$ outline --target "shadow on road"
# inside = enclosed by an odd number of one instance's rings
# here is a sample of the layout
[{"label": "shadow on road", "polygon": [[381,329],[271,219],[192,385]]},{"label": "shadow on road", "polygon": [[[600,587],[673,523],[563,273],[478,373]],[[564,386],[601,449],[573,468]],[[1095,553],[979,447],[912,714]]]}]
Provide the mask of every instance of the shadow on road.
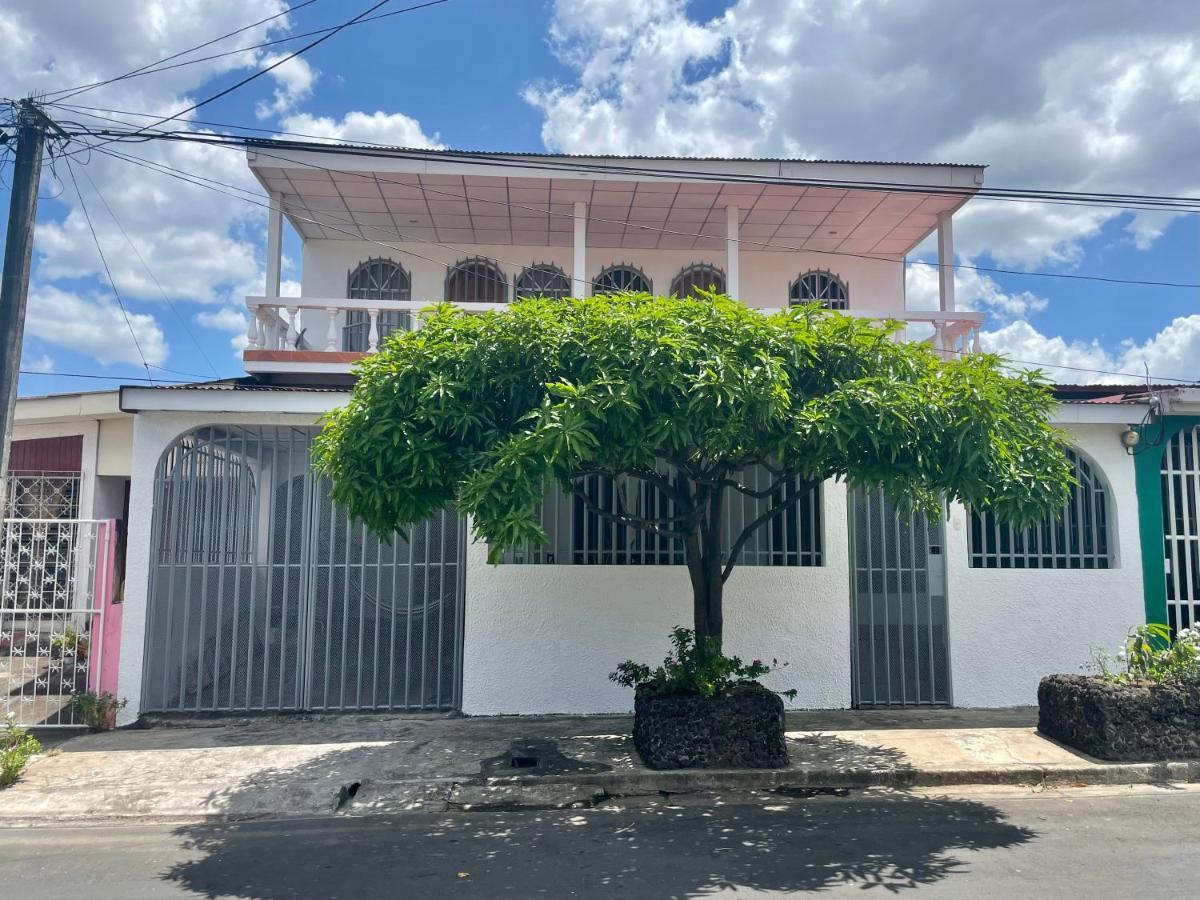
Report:
[{"label": "shadow on road", "polygon": [[[996,809],[979,801],[900,794],[821,796],[801,801],[783,796],[764,805],[706,803],[675,806],[664,800],[645,807],[557,811],[417,813],[397,817],[192,826],[176,830],[190,858],[162,874],[162,878],[201,896],[261,898],[352,896],[563,896],[690,897],[739,888],[775,891],[817,890],[838,885],[873,887],[892,892],[935,883],[967,871],[967,852],[1015,848],[1036,838],[1034,831],[1008,822]],[[355,760],[334,752],[310,761],[304,769],[260,773],[229,797],[231,808],[248,808],[265,791],[332,787],[355,770]]]}]

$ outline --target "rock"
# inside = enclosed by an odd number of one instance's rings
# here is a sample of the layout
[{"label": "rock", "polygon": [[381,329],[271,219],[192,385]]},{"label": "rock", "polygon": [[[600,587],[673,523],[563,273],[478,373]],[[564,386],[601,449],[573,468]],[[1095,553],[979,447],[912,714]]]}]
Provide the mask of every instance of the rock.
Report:
[{"label": "rock", "polygon": [[1118,761],[1144,761],[1200,758],[1200,684],[1112,683],[1097,677],[1070,675],[1053,675],[1043,679],[1039,685],[1039,732],[1100,759]]},{"label": "rock", "polygon": [[778,695],[756,683],[744,683],[727,692],[708,698],[695,694],[660,694],[647,686],[638,687],[635,698],[634,744],[645,765],[653,769],[709,768],[779,768],[787,765],[783,701]]}]

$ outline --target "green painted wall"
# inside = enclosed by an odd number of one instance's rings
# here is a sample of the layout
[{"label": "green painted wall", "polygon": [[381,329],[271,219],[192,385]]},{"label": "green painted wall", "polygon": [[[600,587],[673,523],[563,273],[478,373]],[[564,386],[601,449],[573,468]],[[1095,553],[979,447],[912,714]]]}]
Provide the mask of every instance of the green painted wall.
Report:
[{"label": "green painted wall", "polygon": [[[1144,599],[1147,622],[1167,623],[1164,547],[1163,504],[1161,473],[1163,454],[1169,441],[1181,431],[1200,425],[1200,416],[1165,416],[1161,422],[1140,428],[1143,440],[1134,456],[1136,490],[1138,503],[1140,539],[1143,564]],[[1152,440],[1158,446],[1151,446]]]}]

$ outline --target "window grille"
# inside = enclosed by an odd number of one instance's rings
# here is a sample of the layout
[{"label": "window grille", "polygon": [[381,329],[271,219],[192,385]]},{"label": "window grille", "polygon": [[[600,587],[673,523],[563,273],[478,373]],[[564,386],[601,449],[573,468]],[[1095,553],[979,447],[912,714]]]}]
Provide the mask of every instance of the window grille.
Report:
[{"label": "window grille", "polygon": [[[501,561],[508,564],[575,565],[685,565],[685,551],[682,541],[616,523],[589,508],[582,498],[564,492],[556,485],[542,501],[536,514],[549,539],[547,544],[508,550]],[[819,486],[755,531],[743,547],[737,564],[751,566],[822,566],[822,494]],[[786,495],[794,497],[800,486],[792,483],[781,488],[772,498],[754,498],[730,489],[725,494],[724,547],[729,547],[747,525]],[[660,489],[641,479],[629,478],[622,489],[623,508],[646,519],[670,517],[675,505]],[[583,488],[592,503],[609,512],[617,508],[617,484],[608,476],[594,475],[582,480]],[[765,490],[775,478],[762,467],[752,467],[738,476],[752,490]],[[665,475],[670,471],[664,466],[659,469]]]},{"label": "window grille", "polygon": [[75,519],[79,514],[80,476],[78,472],[21,472],[8,475],[6,479],[3,514],[0,518],[47,519]]},{"label": "window grille", "polygon": [[726,293],[726,280],[725,273],[719,268],[709,263],[695,263],[688,266],[675,276],[671,284],[671,294],[681,298],[693,295],[699,290],[712,291],[719,293]]},{"label": "window grille", "polygon": [[[409,301],[411,297],[411,280],[409,274],[399,264],[387,259],[371,259],[362,263],[348,275],[348,295],[350,299],[385,301]],[[365,352],[369,345],[369,313],[364,310],[348,310],[345,315],[345,323],[343,329],[343,351]],[[377,329],[380,342],[394,331],[411,329],[411,315],[402,311],[381,311],[377,317]]]},{"label": "window grille", "polygon": [[1179,431],[1167,443],[1162,456],[1161,481],[1165,559],[1165,574],[1168,623],[1174,629],[1192,628],[1200,624],[1200,426]]},{"label": "window grille", "polygon": [[554,299],[564,299],[571,295],[571,281],[561,268],[549,263],[538,263],[523,270],[517,278],[514,287],[514,298],[543,297]]},{"label": "window grille", "polygon": [[789,304],[819,303],[827,309],[843,310],[848,308],[848,287],[842,280],[827,270],[812,270],[798,277],[789,287]]},{"label": "window grille", "polygon": [[1076,482],[1061,512],[1037,525],[1021,530],[1000,522],[991,511],[972,511],[969,540],[970,566],[974,568],[1033,569],[1106,569],[1112,567],[1112,550],[1108,533],[1108,490],[1099,472],[1075,451],[1067,449]]},{"label": "window grille", "polygon": [[652,284],[649,278],[639,269],[629,264],[623,263],[609,266],[602,270],[593,281],[593,294],[607,294],[623,292],[644,293],[652,293]]},{"label": "window grille", "polygon": [[507,285],[505,275],[492,261],[482,257],[477,257],[459,261],[447,271],[445,291],[445,299],[451,302],[472,302],[503,303],[507,302]]}]

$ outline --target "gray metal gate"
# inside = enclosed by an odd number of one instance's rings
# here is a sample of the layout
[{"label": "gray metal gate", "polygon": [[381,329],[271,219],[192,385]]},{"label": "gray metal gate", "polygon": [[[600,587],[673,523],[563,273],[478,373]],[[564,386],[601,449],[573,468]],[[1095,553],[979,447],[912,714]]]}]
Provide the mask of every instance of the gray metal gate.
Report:
[{"label": "gray metal gate", "polygon": [[853,490],[850,495],[849,510],[851,567],[852,655],[852,703],[857,707],[948,705],[951,701],[944,560],[941,525],[906,506],[898,507],[881,491]]},{"label": "gray metal gate", "polygon": [[332,503],[328,482],[312,473],[309,454],[316,428],[216,425],[195,430],[176,441],[162,458],[156,476],[143,706],[147,711],[360,710],[453,709],[459,701],[464,531],[458,515],[446,510],[411,531],[408,540],[381,541]]}]

